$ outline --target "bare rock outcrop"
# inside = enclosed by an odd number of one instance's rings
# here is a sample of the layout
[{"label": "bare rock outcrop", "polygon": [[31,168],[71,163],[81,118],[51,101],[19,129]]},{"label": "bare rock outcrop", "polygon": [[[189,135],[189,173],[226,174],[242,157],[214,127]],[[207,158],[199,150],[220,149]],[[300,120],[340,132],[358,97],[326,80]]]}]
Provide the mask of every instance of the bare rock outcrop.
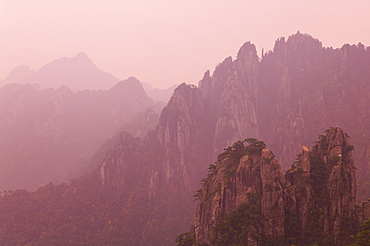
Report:
[{"label": "bare rock outcrop", "polygon": [[254,139],[248,139],[244,141],[238,141],[219,156],[217,164],[210,166],[210,172],[204,181],[202,189],[197,191],[199,201],[195,217],[194,230],[196,242],[212,245],[228,245],[235,243],[246,245],[264,245],[272,241],[276,245],[310,245],[314,243],[336,245],[348,245],[349,239],[355,232],[354,228],[358,225],[358,214],[356,208],[356,184],[355,169],[352,154],[353,147],[349,143],[348,136],[339,128],[333,127],[327,130],[326,135],[320,135],[317,143],[310,152],[307,147],[302,147],[302,151],[296,161],[284,176],[279,163],[274,157],[273,153],[267,149],[262,141]]},{"label": "bare rock outcrop", "polygon": [[[229,147],[224,153],[219,156],[218,163],[208,176],[204,181],[203,188],[196,193],[199,199],[198,208],[195,217],[195,231],[197,242],[202,242],[214,245],[223,245],[228,243],[223,235],[228,230],[230,226],[233,227],[229,235],[233,242],[244,243],[250,242],[246,245],[257,245],[259,238],[255,235],[264,234],[275,238],[284,236],[284,214],[282,181],[283,177],[281,168],[271,151],[266,148],[264,142],[253,139],[236,142],[233,146]],[[229,215],[235,211],[240,214],[235,215],[243,220],[236,224],[234,220],[239,218],[231,218]],[[238,233],[241,227],[247,232],[244,238],[239,239]],[[243,146],[245,142],[251,143],[247,147]],[[247,213],[252,213],[247,215],[248,219],[242,217]],[[259,216],[258,223],[250,223],[256,221]]]}]

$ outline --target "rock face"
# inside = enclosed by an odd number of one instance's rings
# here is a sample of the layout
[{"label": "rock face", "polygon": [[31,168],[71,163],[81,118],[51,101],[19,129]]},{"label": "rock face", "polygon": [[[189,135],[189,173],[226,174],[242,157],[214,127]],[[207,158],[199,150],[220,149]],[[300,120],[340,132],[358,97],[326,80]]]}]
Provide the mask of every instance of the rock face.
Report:
[{"label": "rock face", "polygon": [[[181,233],[177,228],[190,226],[191,210],[195,207],[188,195],[197,188],[200,178],[204,177],[207,167],[225,147],[240,139],[251,138],[263,139],[274,152],[283,169],[287,169],[301,150],[299,146],[306,145],[314,141],[314,137],[321,133],[330,125],[337,125],[348,129],[357,150],[355,157],[361,171],[360,180],[365,183],[369,164],[365,153],[368,147],[366,120],[370,118],[369,112],[364,105],[370,105],[370,100],[367,94],[370,90],[367,80],[369,74],[370,56],[369,49],[361,45],[353,46],[346,45],[339,49],[324,48],[319,41],[308,35],[298,33],[286,39],[278,39],[273,50],[259,59],[253,44],[247,43],[242,46],[235,61],[230,56],[217,66],[212,75],[206,71],[198,87],[182,84],[176,89],[169,103],[162,112],[157,130],[151,135],[158,150],[157,158],[148,169],[150,182],[146,183],[149,197],[153,201],[157,199],[157,203],[150,206],[159,207],[157,213],[176,222],[166,230],[166,226],[159,224],[156,219],[150,214],[146,227],[138,229],[145,239],[141,244],[149,240],[149,231],[160,231],[162,235],[169,231]],[[302,205],[297,208],[301,215],[304,227],[307,223],[309,211],[307,201],[313,200],[307,186],[305,191],[301,188],[293,198]],[[305,186],[304,182],[311,179],[310,173],[306,173],[297,181],[297,186]],[[267,235],[283,235],[282,231],[273,230],[266,224],[263,228],[272,233]],[[279,215],[274,219],[266,212],[265,216],[271,220],[271,228],[279,223]],[[274,200],[279,203],[279,195],[274,195],[262,201]],[[305,149],[303,158],[310,160],[310,151]],[[153,242],[157,243],[162,239],[152,235]],[[188,211],[180,215],[172,210]],[[304,169],[309,171],[310,165],[306,162]],[[165,208],[159,201],[159,197],[165,201]],[[352,69],[356,69],[356,75]]]},{"label": "rock face", "polygon": [[294,160],[296,155],[300,150],[299,146],[306,145],[314,141],[314,137],[320,134],[329,126],[335,125],[345,128],[353,139],[353,143],[356,149],[354,158],[359,165],[360,199],[366,199],[370,194],[367,188],[370,163],[367,121],[370,117],[369,111],[370,103],[369,71],[365,68],[370,66],[370,49],[365,47],[361,44],[356,45],[345,45],[340,49],[324,48],[320,41],[305,34],[298,33],[286,39],[282,38],[276,41],[274,50],[264,54],[260,60],[257,56],[254,45],[247,43],[242,46],[235,61],[229,57],[217,66],[212,76],[207,71],[198,85],[205,102],[209,106],[207,110],[214,113],[214,117],[210,119],[210,128],[213,128],[213,143],[214,157],[226,147],[239,139],[251,137],[263,139],[274,151],[283,168],[287,169]]},{"label": "rock face", "polygon": [[217,164],[212,166],[207,178],[203,182],[203,188],[196,193],[199,200],[197,208],[194,227],[196,242],[212,245],[229,245],[235,243],[245,245],[265,245],[269,242],[274,242],[274,245],[284,245],[288,244],[309,245],[316,242],[320,245],[324,243],[339,245],[348,245],[349,237],[358,223],[358,219],[355,206],[356,188],[356,180],[352,155],[352,147],[349,143],[347,135],[339,128],[333,127],[328,130],[326,135],[321,137],[317,145],[310,151],[304,146],[296,163],[287,172],[284,176],[280,166],[271,151],[267,149],[262,141],[250,139],[243,142],[238,141],[219,156]]},{"label": "rock face", "polygon": [[[301,216],[297,217],[305,219],[300,222],[302,237],[307,241],[314,236],[323,232],[324,237],[323,240],[327,240],[340,244],[347,245],[348,238],[353,232],[351,228],[356,228],[357,218],[357,213],[355,208],[356,202],[356,183],[355,168],[352,154],[353,146],[349,144],[348,137],[340,128],[332,127],[327,131],[325,136],[320,135],[318,143],[312,149],[309,159],[305,158],[306,154],[304,149],[296,164],[287,172],[286,177],[292,186],[287,188],[288,194],[296,194],[295,204],[287,210],[293,215],[296,210]],[[309,170],[308,174],[305,169]]]},{"label": "rock face", "polygon": [[[275,238],[279,238],[284,236],[284,210],[282,182],[278,177],[282,178],[283,176],[281,168],[271,151],[267,149],[262,141],[251,140],[247,150],[242,142],[238,142],[228,149],[224,153],[219,156],[219,165],[212,171],[204,182],[203,188],[199,190],[197,195],[200,200],[195,217],[195,231],[197,242],[218,245],[227,245],[231,242],[224,236],[225,228],[232,226],[234,231],[230,237],[236,243],[249,243],[246,245],[257,245],[259,239],[253,237],[253,235],[262,234],[271,236]],[[246,237],[239,240],[237,235],[242,227],[246,233]],[[227,215],[237,212],[234,216],[237,216],[241,218],[232,218]],[[257,224],[248,222],[257,222],[256,217],[260,217]],[[235,219],[240,219],[239,223],[235,223]],[[247,210],[249,214],[245,213]]]},{"label": "rock face", "polygon": [[158,128],[158,141],[164,152],[162,169],[164,176],[165,183],[170,186],[174,185],[191,194],[195,187],[194,182],[195,177],[200,177],[196,166],[192,162],[199,157],[197,163],[201,163],[208,160],[210,149],[204,152],[202,146],[210,146],[209,132],[207,128],[207,124],[209,116],[198,89],[195,87],[182,84],[175,91],[170,103],[166,106],[162,112],[160,122]]},{"label": "rock face", "polygon": [[[160,117],[159,124],[155,130],[150,132],[138,145],[135,151],[124,152],[114,151],[109,154],[100,165],[101,177],[99,181],[104,189],[110,189],[110,187],[120,187],[119,192],[123,193],[128,192],[134,206],[141,207],[144,212],[139,215],[130,214],[127,218],[123,218],[124,224],[128,223],[129,217],[133,216],[140,221],[144,221],[143,225],[136,227],[132,225],[130,230],[136,235],[130,245],[168,245],[173,243],[174,236],[180,233],[191,219],[195,206],[192,197],[193,192],[197,187],[202,174],[199,170],[211,157],[212,139],[207,125],[210,113],[206,111],[199,91],[196,87],[182,84],[175,91],[169,103],[163,110]],[[127,149],[126,145],[130,147],[132,142],[137,140],[126,138],[128,142],[118,142],[113,149],[120,150]],[[147,178],[134,181],[137,175]],[[114,173],[114,177],[107,175]],[[209,149],[205,150],[206,145]]]},{"label": "rock face", "polygon": [[[105,156],[89,179],[95,186],[90,186],[82,181],[72,189],[77,191],[98,189],[107,201],[114,200],[108,210],[119,212],[109,214],[118,238],[126,245],[171,245],[175,237],[191,225],[196,204],[192,198],[193,191],[199,189],[199,180],[206,175],[207,168],[223,149],[240,139],[250,138],[263,139],[276,156],[260,145],[255,152],[248,153],[243,150],[236,162],[221,161],[216,169],[211,168],[212,179],[208,179],[199,196],[208,201],[198,208],[196,224],[205,228],[196,227],[198,240],[213,243],[228,244],[221,240],[227,228],[235,229],[235,233],[230,230],[229,237],[236,240],[243,233],[242,244],[253,245],[274,240],[275,244],[287,240],[291,245],[304,240],[308,243],[314,240],[347,240],[342,226],[353,221],[352,204],[355,198],[354,177],[350,171],[351,153],[344,160],[347,137],[333,134],[342,147],[330,140],[335,149],[325,149],[323,143],[311,151],[299,146],[311,144],[315,137],[329,126],[339,126],[345,128],[352,137],[356,150],[353,157],[358,165],[361,192],[364,197],[368,186],[370,151],[368,120],[370,116],[370,83],[370,49],[360,45],[345,45],[339,49],[326,48],[317,40],[308,35],[298,33],[286,39],[277,40],[273,50],[259,58],[253,44],[247,43],[242,46],[235,61],[230,56],[217,66],[213,73],[206,71],[198,87],[182,84],[175,90],[171,99],[160,115],[158,126],[141,140],[124,135],[110,139],[97,156]],[[123,106],[116,105],[109,113],[114,123],[125,110]],[[129,94],[111,94],[107,102],[121,103]],[[288,169],[299,152],[303,152],[294,167],[284,176],[281,169]],[[22,107],[16,107],[8,120],[14,119],[23,112]],[[319,229],[326,234],[322,238],[314,236]],[[91,124],[101,118],[97,117],[91,120]],[[326,216],[332,216],[334,220],[327,220]],[[223,217],[226,224],[218,219]],[[89,129],[84,125],[81,130]],[[227,172],[229,163],[232,168]],[[120,200],[116,202],[116,194]],[[334,200],[328,202],[328,197]],[[313,211],[313,204],[317,205]],[[206,193],[210,196],[201,196]]]}]

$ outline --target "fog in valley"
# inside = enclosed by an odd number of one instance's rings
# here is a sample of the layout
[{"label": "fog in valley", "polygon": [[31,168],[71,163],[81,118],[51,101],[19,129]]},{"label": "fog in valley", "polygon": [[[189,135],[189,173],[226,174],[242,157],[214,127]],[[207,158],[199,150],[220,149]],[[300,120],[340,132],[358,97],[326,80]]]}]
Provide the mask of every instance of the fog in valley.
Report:
[{"label": "fog in valley", "polygon": [[327,1],[323,2],[271,1],[203,1],[199,2],[177,1],[55,1],[51,2],[14,0],[0,3],[0,245],[287,245],[368,245],[370,232],[370,78],[370,35],[366,32],[370,14],[370,5],[365,1]]}]

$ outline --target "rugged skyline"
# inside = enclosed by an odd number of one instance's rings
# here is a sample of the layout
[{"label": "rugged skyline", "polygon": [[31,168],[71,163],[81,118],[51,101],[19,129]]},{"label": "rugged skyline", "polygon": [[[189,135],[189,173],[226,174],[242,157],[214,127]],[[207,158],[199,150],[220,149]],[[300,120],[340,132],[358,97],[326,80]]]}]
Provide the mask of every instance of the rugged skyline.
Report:
[{"label": "rugged skyline", "polygon": [[120,1],[116,0],[106,1],[54,1],[36,0],[32,1],[14,0],[0,0],[0,79],[4,79],[13,68],[19,65],[27,65],[32,69],[38,70],[41,66],[61,57],[73,57],[79,52],[84,52],[103,70],[111,73],[122,80],[134,75],[140,80],[151,84],[155,87],[164,88],[184,82],[196,85],[205,70],[212,70],[214,66],[226,56],[236,55],[235,47],[239,47],[248,40],[257,45],[257,52],[260,57],[262,48],[266,51],[272,49],[276,37],[285,37],[298,31],[308,33],[322,41],[324,46],[338,48],[346,43],[353,44],[361,42],[367,47],[370,43],[370,36],[366,31],[370,16],[369,2],[365,0],[343,1],[299,1],[287,0],[279,1],[267,0],[258,2],[237,0],[229,1],[162,1]]},{"label": "rugged skyline", "polygon": [[[351,145],[340,143],[342,138],[319,135],[319,150],[315,146],[312,151],[319,159],[310,158],[313,183],[310,194],[314,199],[312,208],[318,208],[317,215],[321,218],[333,218],[326,208],[342,207],[346,206],[352,208],[356,193],[346,188],[355,186],[353,173],[356,168],[348,169],[340,163],[352,163],[350,154],[354,147],[353,158],[357,165],[359,197],[363,200],[368,197],[369,151],[369,131],[368,124],[370,103],[369,86],[370,48],[362,45],[344,45],[339,49],[325,48],[320,41],[307,34],[296,33],[287,39],[281,38],[276,41],[274,49],[259,59],[255,46],[247,41],[239,50],[237,59],[228,57],[212,72],[206,71],[198,87],[184,83],[177,87],[167,106],[162,110],[157,127],[141,139],[122,131],[112,138],[113,145],[103,145],[92,172],[68,183],[57,185],[51,183],[33,192],[24,191],[6,192],[0,200],[0,218],[3,235],[2,245],[13,245],[31,243],[46,245],[66,244],[107,245],[172,245],[175,237],[191,226],[195,208],[193,193],[200,187],[199,180],[216,167],[214,163],[218,154],[241,138],[252,143],[261,138],[272,151],[284,170],[297,159],[291,167],[307,167],[304,155],[299,156],[300,146],[312,144],[318,135],[330,126],[337,126],[347,130],[346,138],[351,137]],[[353,220],[343,217],[343,228],[352,230],[341,230],[340,237],[347,238],[357,225],[349,224]],[[282,174],[277,173],[276,179],[268,176],[272,186],[262,186],[268,193],[277,184],[277,180],[283,180]],[[291,199],[303,197],[302,186],[298,182]],[[266,200],[262,204],[283,208],[274,199]],[[295,228],[297,213],[293,213],[288,221]],[[326,177],[331,178],[326,189],[321,189]],[[315,226],[312,231],[314,236],[322,227]],[[243,172],[245,182],[251,179],[247,172]],[[271,208],[271,214],[263,212],[270,219],[276,209]],[[274,160],[262,157],[266,165]],[[226,158],[235,159],[226,152]],[[328,167],[336,172],[327,173]],[[335,227],[334,240],[338,239]],[[365,218],[370,218],[363,208]],[[268,169],[260,168],[261,174]],[[332,201],[322,200],[328,196]],[[328,165],[322,167],[321,160]],[[297,180],[287,177],[290,182]],[[310,210],[304,209],[303,214]]]}]

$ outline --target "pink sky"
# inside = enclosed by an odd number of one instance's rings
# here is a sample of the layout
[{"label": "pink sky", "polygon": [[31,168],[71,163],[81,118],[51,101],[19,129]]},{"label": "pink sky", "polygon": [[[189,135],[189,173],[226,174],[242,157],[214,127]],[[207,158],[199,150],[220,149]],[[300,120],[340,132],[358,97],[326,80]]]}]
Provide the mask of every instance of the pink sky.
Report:
[{"label": "pink sky", "polygon": [[271,50],[277,37],[288,36],[297,32],[307,33],[323,42],[324,46],[340,47],[344,43],[356,44],[361,41],[366,46],[370,45],[370,0],[364,0],[257,0],[251,1],[243,0],[90,0],[0,0],[0,79],[5,78],[12,68],[18,65],[26,65],[35,70],[60,57],[72,57],[81,51],[85,52],[100,68],[122,79],[133,76],[156,87],[163,88],[183,82],[197,84],[205,70],[211,70],[227,56],[235,56],[240,46],[248,40],[257,45],[259,55],[262,48]]}]

